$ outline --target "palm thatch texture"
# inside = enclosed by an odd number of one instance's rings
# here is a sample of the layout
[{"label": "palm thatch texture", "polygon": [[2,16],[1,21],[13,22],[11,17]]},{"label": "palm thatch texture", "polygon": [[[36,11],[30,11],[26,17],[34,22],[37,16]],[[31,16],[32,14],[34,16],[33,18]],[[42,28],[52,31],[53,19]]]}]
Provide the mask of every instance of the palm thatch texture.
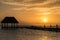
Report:
[{"label": "palm thatch texture", "polygon": [[14,18],[16,17],[6,17],[0,22],[2,23],[2,27],[10,27],[8,26],[13,27],[17,27],[17,26],[19,22]]}]

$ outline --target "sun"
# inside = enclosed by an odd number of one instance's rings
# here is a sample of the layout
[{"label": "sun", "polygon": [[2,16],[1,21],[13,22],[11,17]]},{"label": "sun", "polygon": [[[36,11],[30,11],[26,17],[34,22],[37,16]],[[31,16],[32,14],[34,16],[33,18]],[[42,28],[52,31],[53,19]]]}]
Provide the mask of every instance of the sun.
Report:
[{"label": "sun", "polygon": [[48,22],[47,18],[43,18],[43,22],[46,23]]},{"label": "sun", "polygon": [[43,23],[44,23],[44,24],[49,22],[49,18],[47,17],[44,16],[40,17],[41,22],[40,20],[40,22]]}]

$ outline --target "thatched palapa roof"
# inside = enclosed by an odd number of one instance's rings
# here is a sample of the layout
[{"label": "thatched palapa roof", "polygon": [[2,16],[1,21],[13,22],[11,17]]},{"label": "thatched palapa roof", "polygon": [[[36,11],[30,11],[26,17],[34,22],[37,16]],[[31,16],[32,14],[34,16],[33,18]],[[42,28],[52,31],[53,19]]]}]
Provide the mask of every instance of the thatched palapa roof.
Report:
[{"label": "thatched palapa roof", "polygon": [[0,22],[3,23],[18,23],[18,21],[14,18],[16,17],[6,17]]}]

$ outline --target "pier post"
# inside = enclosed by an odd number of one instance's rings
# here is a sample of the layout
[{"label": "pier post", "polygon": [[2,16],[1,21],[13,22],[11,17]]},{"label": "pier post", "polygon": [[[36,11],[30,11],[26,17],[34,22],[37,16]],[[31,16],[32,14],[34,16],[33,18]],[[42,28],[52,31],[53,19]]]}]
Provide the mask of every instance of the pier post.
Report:
[{"label": "pier post", "polygon": [[4,22],[3,27],[5,27],[5,23]]},{"label": "pier post", "polygon": [[2,26],[3,28],[3,24],[2,22]]},{"label": "pier post", "polygon": [[44,27],[45,28],[46,28],[45,24]]},{"label": "pier post", "polygon": [[14,26],[15,28],[15,24],[14,22]]},{"label": "pier post", "polygon": [[6,23],[7,28],[8,27],[8,23]]},{"label": "pier post", "polygon": [[50,28],[52,28],[52,25],[50,23]]},{"label": "pier post", "polygon": [[58,28],[58,25],[56,23],[56,28]]}]

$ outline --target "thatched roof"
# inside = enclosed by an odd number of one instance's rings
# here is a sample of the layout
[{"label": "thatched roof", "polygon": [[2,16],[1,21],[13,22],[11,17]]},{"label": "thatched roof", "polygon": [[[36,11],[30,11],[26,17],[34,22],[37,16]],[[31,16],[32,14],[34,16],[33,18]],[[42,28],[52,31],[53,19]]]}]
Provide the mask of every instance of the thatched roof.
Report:
[{"label": "thatched roof", "polygon": [[18,21],[13,17],[6,17],[0,22],[3,23],[18,23]]}]

